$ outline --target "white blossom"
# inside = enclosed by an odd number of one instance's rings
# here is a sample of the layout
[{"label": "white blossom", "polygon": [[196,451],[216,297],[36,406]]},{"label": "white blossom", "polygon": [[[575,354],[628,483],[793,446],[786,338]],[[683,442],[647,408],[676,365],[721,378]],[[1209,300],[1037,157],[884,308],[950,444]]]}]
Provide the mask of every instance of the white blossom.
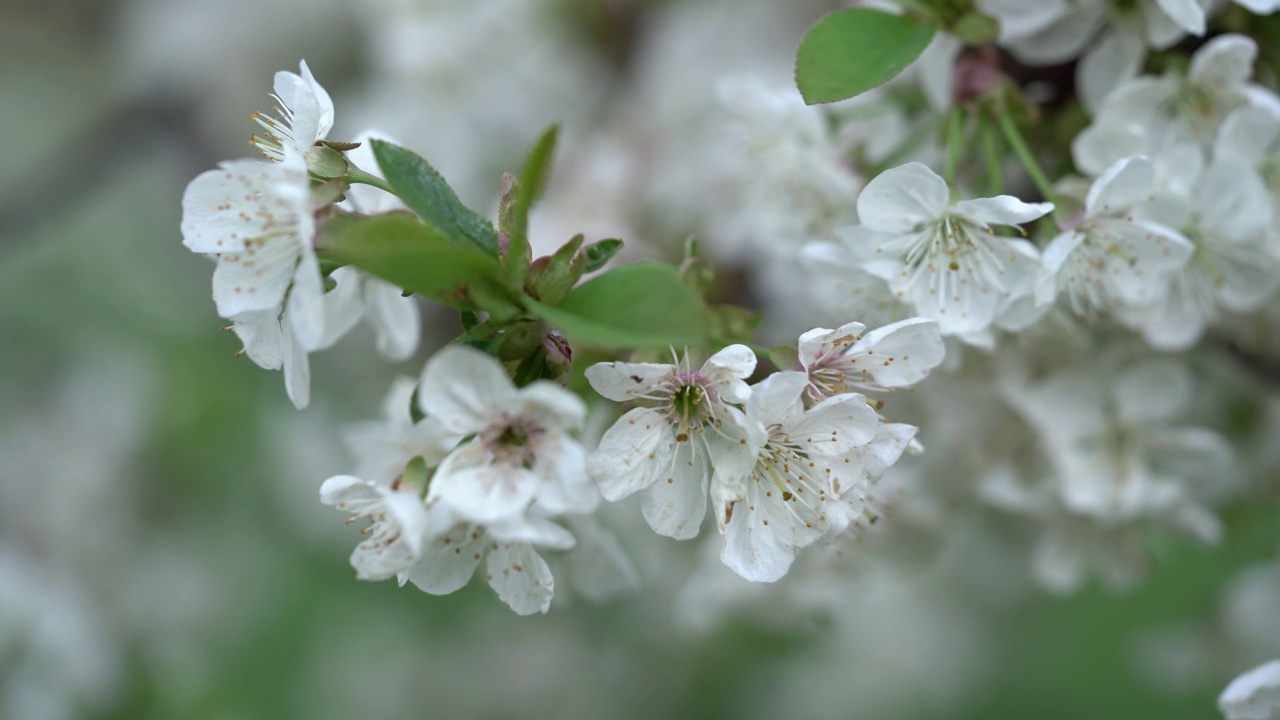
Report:
[{"label": "white blossom", "polygon": [[263,129],[264,136],[253,135],[252,142],[267,159],[281,161],[290,150],[301,158],[317,141],[326,137],[334,122],[334,105],[328,93],[314,78],[305,60],[300,61],[300,74],[284,71],[277,72],[274,79],[274,91],[270,97],[278,104],[274,107],[275,117],[256,112],[252,117]]},{"label": "white blossom", "polygon": [[347,428],[345,439],[357,461],[355,473],[358,477],[377,482],[389,484],[402,474],[411,461],[421,457],[428,469],[435,469],[462,437],[447,431],[435,417],[423,417],[415,422],[412,411],[413,399],[417,386],[416,379],[401,377],[395,380],[384,402],[384,420],[362,421]]},{"label": "white blossom", "polygon": [[218,262],[213,278],[213,296],[219,315],[229,318],[253,311],[282,310],[287,297],[291,306],[288,315],[302,348],[315,347],[324,334],[323,283],[313,244],[316,228],[314,221],[309,176],[301,158],[290,151],[277,163],[247,160],[228,161],[198,176],[189,184],[183,198],[182,232],[184,244],[193,251],[215,257]]},{"label": "white blossom", "polygon": [[1280,716],[1280,658],[1265,663],[1242,674],[1233,680],[1218,698],[1218,706],[1228,720],[1277,720]]},{"label": "white blossom", "polygon": [[754,465],[742,482],[741,498],[726,507],[725,546],[720,559],[743,578],[759,582],[774,582],[786,574],[798,550],[823,537],[832,522],[848,525],[847,518],[860,508],[841,495],[863,480],[862,467],[849,456],[875,439],[879,418],[862,395],[849,393],[831,397],[806,410],[803,396],[810,380],[806,372],[775,373],[754,387],[746,403],[747,422],[763,430],[763,437],[741,451],[750,454]]},{"label": "white blossom", "polygon": [[[599,363],[586,370],[587,379],[599,394],[616,402],[649,401],[655,406],[630,409],[604,435],[589,459],[590,471],[606,500],[617,501],[643,490],[642,513],[654,532],[681,540],[697,536],[706,513],[709,485],[712,499],[722,506],[728,493],[721,478],[730,477],[745,460],[739,446],[747,442],[747,424],[739,406],[751,394],[745,380],[756,367],[756,355],[744,345],[731,345],[714,354],[698,370],[693,369],[687,356],[671,365],[651,363]],[[717,513],[717,521],[723,526],[724,519]]]},{"label": "white blossom", "polygon": [[348,475],[338,475],[325,480],[320,489],[321,502],[351,515],[347,523],[368,522],[359,532],[366,538],[357,545],[350,558],[351,565],[356,569],[358,580],[383,580],[403,572],[414,564],[423,551],[431,523],[420,493],[417,489],[398,483],[383,485]]},{"label": "white blossom", "polygon": [[1037,305],[1051,302],[1059,291],[1065,292],[1072,309],[1078,315],[1090,316],[1111,311],[1130,303],[1145,304],[1162,295],[1172,273],[1185,264],[1193,249],[1190,242],[1165,226],[1135,217],[1133,207],[1152,198],[1153,170],[1149,161],[1141,156],[1119,160],[1094,182],[1088,193],[1082,218],[1069,229],[1058,235],[1045,249],[1042,257],[1043,265],[1036,296]]},{"label": "white blossom", "polygon": [[463,520],[482,525],[520,519],[535,502],[541,510],[552,515],[588,512],[595,508],[600,496],[587,477],[585,449],[569,434],[582,426],[586,410],[582,399],[551,381],[537,381],[517,389],[499,362],[483,352],[464,346],[449,346],[438,353],[424,366],[418,401],[423,411],[452,433],[474,436],[453,450],[438,467],[430,485],[427,501],[445,504]]},{"label": "white blossom", "polygon": [[1008,195],[951,203],[947,183],[923,164],[911,163],[886,171],[872,180],[858,197],[857,208],[863,227],[879,235],[875,259],[867,262],[865,268],[885,279],[898,297],[911,304],[919,315],[937,321],[943,335],[961,335],[987,330],[1000,310],[1018,294],[1028,291],[1038,267],[1036,250],[1027,242],[997,237],[991,225],[1018,225],[1042,217],[1053,209],[1052,203],[1026,203]]},{"label": "white blossom", "polygon": [[1080,133],[1072,143],[1073,155],[1078,166],[1087,172],[1099,174],[1121,158],[1136,154],[1155,155],[1167,148],[1187,143],[1209,150],[1215,140],[1224,119],[1237,109],[1254,103],[1280,113],[1280,101],[1272,93],[1249,82],[1257,49],[1256,43],[1248,37],[1229,33],[1212,39],[1195,53],[1185,76],[1171,72],[1158,76],[1144,76],[1126,82],[1109,95],[1099,111],[1095,123]]},{"label": "white blossom", "polygon": [[880,390],[909,387],[923,380],[944,358],[945,348],[936,322],[923,318],[911,318],[866,332],[866,326],[856,322],[847,323],[836,329],[815,328],[801,335],[798,342],[799,363],[809,377],[808,395],[816,399],[859,390]]}]

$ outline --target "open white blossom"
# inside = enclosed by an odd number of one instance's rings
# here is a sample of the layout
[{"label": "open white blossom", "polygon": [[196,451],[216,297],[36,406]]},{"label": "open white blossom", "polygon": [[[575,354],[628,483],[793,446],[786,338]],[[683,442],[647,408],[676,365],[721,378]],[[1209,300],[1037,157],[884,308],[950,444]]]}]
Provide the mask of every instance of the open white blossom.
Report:
[{"label": "open white blossom", "polygon": [[520,522],[480,525],[464,521],[452,522],[446,530],[427,544],[417,561],[403,576],[424,592],[439,595],[452,593],[468,583],[482,559],[486,560],[485,578],[501,599],[519,615],[547,612],[554,594],[554,580],[550,568],[535,548],[568,549],[574,546],[574,538],[568,530],[544,518],[533,516]]},{"label": "open white blossom", "polygon": [[1250,312],[1262,306],[1280,285],[1280,254],[1273,240],[1272,209],[1268,192],[1246,161],[1231,157],[1219,159],[1199,173],[1192,162],[1184,167],[1188,179],[1176,183],[1189,189],[1186,193],[1169,192],[1161,195],[1141,210],[1146,217],[1172,228],[1191,241],[1194,247],[1190,260],[1172,275],[1165,291],[1145,305],[1135,308],[1122,319],[1146,338],[1155,347],[1167,350],[1186,349],[1199,340],[1206,328],[1218,320],[1221,307],[1237,312]]},{"label": "open white blossom", "polygon": [[1265,663],[1242,674],[1233,680],[1218,698],[1218,706],[1228,720],[1280,720],[1280,658]]},{"label": "open white blossom", "polygon": [[1170,147],[1189,143],[1208,150],[1214,142],[1223,121],[1231,112],[1248,105],[1258,105],[1280,113],[1280,102],[1273,93],[1249,82],[1258,47],[1251,38],[1229,33],[1212,39],[1195,53],[1185,76],[1171,72],[1160,76],[1144,76],[1126,82],[1108,96],[1093,124],[1080,133],[1072,143],[1073,156],[1081,169],[1097,175],[1123,157],[1138,154],[1153,156]]},{"label": "open white blossom", "polygon": [[310,403],[310,364],[307,351],[298,340],[292,319],[295,303],[288,303],[283,310],[274,309],[247,311],[234,316],[230,328],[236,335],[243,345],[242,352],[260,367],[270,370],[283,370],[287,395],[297,409],[305,409]]},{"label": "open white blossom", "polygon": [[862,395],[849,393],[829,398],[806,410],[803,396],[810,383],[807,373],[780,371],[754,386],[746,404],[747,423],[763,429],[763,438],[740,452],[749,453],[755,463],[743,482],[741,499],[726,506],[726,542],[721,558],[725,564],[748,581],[773,582],[785,575],[798,551],[824,536],[832,522],[845,526],[860,507],[855,497],[843,497],[845,491],[855,488],[863,479],[862,466],[849,457],[874,439],[880,419]]},{"label": "open white blossom", "polygon": [[448,506],[460,519],[479,524],[490,524],[520,519],[535,501],[544,512],[554,514],[591,512],[600,496],[586,474],[586,450],[569,434],[582,426],[586,407],[577,395],[549,381],[537,381],[518,389],[496,359],[467,346],[449,346],[432,357],[424,367],[418,401],[425,414],[436,419],[448,432],[474,436],[453,450],[441,463],[431,481],[427,501]]},{"label": "open white blossom", "polygon": [[1054,209],[1052,203],[1026,203],[1009,195],[951,203],[947,182],[921,163],[910,163],[881,173],[866,186],[856,202],[862,226],[879,235],[875,259],[864,264],[867,269],[885,279],[898,297],[913,305],[919,315],[936,320],[943,335],[960,335],[984,331],[994,322],[997,313],[1018,294],[1028,290],[1038,268],[1038,254],[1028,242],[995,236],[992,225],[1016,226],[1040,218]]},{"label": "open white blossom", "polygon": [[274,79],[274,91],[270,97],[278,104],[274,107],[275,117],[257,112],[252,117],[264,130],[264,136],[253,135],[252,142],[269,160],[282,161],[289,150],[302,157],[317,140],[325,139],[334,122],[334,105],[326,90],[315,80],[305,60],[300,61],[300,74],[284,71],[277,72]]},{"label": "open white blossom", "polygon": [[1131,157],[1118,161],[1093,183],[1086,199],[1082,219],[1054,239],[1043,251],[1043,265],[1036,296],[1037,305],[1051,302],[1059,291],[1065,292],[1072,310],[1078,315],[1089,316],[1111,312],[1131,303],[1147,304],[1163,294],[1171,273],[1184,266],[1193,249],[1190,242],[1167,227],[1134,216],[1134,206],[1151,200],[1154,178],[1151,163],[1144,157]]},{"label": "open white blossom", "polygon": [[648,401],[655,405],[628,410],[604,435],[589,459],[590,471],[606,500],[615,501],[645,490],[642,506],[644,517],[655,532],[681,540],[697,536],[706,513],[709,486],[713,500],[720,506],[734,493],[726,488],[721,479],[739,474],[745,457],[740,446],[747,443],[747,426],[741,411],[735,405],[743,403],[751,392],[745,381],[756,366],[756,356],[746,345],[731,345],[711,356],[697,371],[691,367],[687,356],[676,364],[604,362],[589,367],[585,375],[597,393],[617,402]]},{"label": "open white blossom", "polygon": [[861,390],[879,390],[908,387],[920,382],[944,360],[945,348],[936,322],[923,318],[912,318],[867,331],[862,323],[852,322],[835,329],[815,328],[801,335],[798,342],[799,362],[809,378],[808,394],[815,399]]},{"label": "open white blossom", "polygon": [[325,480],[320,489],[320,502],[350,514],[348,524],[365,521],[369,524],[359,530],[365,538],[353,551],[350,561],[360,580],[384,580],[405,571],[418,559],[428,538],[427,534],[431,524],[419,490],[399,483],[384,485],[348,475],[338,475]]},{"label": "open white blossom", "polygon": [[247,160],[229,161],[194,178],[183,195],[182,241],[191,251],[213,256],[218,262],[213,278],[213,296],[219,315],[229,318],[253,311],[281,311],[287,298],[291,306],[288,316],[302,348],[313,348],[324,335],[323,284],[314,248],[315,225],[308,172],[301,158],[290,150],[278,163]]}]

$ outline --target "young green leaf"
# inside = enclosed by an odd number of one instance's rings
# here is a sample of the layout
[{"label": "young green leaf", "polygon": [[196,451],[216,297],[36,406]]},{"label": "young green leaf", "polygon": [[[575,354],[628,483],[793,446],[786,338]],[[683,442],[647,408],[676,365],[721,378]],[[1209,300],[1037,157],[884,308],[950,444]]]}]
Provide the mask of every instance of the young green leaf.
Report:
[{"label": "young green leaf", "polygon": [[806,34],[797,52],[795,74],[797,87],[807,104],[834,102],[855,96],[889,80],[911,64],[929,44],[937,28],[908,17],[866,8],[855,8],[834,12],[820,19]]},{"label": "young green leaf", "polygon": [[473,245],[496,257],[498,253],[498,237],[489,220],[464,206],[445,181],[426,160],[406,149],[385,141],[375,139],[371,141],[374,153],[386,179],[405,205],[438,229],[456,245]]},{"label": "young green leaf", "polygon": [[504,198],[512,196],[505,219],[503,230],[509,237],[507,260],[509,273],[517,285],[523,283],[528,264],[528,222],[531,209],[543,194],[549,177],[558,137],[559,125],[552,125],[537,140],[526,159],[519,178],[508,187],[504,176]]},{"label": "young green leaf", "polygon": [[515,305],[506,287],[497,260],[468,244],[455,244],[438,229],[407,213],[397,212],[370,216],[340,215],[330,219],[322,228],[316,251],[322,260],[351,265],[415,293],[460,310],[501,311]]},{"label": "young green leaf", "polygon": [[576,345],[605,348],[632,348],[698,345],[705,341],[705,316],[701,300],[693,290],[683,283],[675,268],[653,263],[640,263],[613,269],[577,287],[556,308],[526,299],[526,305],[532,312],[558,328]]},{"label": "young green leaf", "polygon": [[583,269],[585,273],[593,272],[603,267],[623,246],[623,241],[615,238],[608,238],[588,245],[583,250],[586,256],[586,262]]}]

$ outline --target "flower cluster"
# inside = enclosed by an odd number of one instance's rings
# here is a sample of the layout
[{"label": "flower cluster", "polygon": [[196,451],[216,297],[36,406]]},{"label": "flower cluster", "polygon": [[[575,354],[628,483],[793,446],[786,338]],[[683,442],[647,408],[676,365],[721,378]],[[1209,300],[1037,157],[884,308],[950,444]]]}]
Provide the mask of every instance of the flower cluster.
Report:
[{"label": "flower cluster", "polygon": [[[264,369],[283,369],[288,396],[300,410],[310,403],[310,373],[308,353],[329,347],[367,314],[379,332],[379,350],[390,359],[404,359],[416,349],[419,327],[417,305],[391,286],[350,269],[330,277],[340,291],[326,293],[321,266],[315,252],[318,219],[335,201],[332,188],[314,187],[308,163],[334,124],[334,104],[303,61],[299,73],[277,72],[274,85],[275,117],[256,112],[253,118],[265,132],[252,138],[265,160],[230,160],[192,180],[183,196],[182,242],[191,250],[214,259],[213,298],[219,315],[232,321],[230,327],[243,343],[243,353]],[[394,197],[373,188],[367,189],[366,202],[385,204]]]}]

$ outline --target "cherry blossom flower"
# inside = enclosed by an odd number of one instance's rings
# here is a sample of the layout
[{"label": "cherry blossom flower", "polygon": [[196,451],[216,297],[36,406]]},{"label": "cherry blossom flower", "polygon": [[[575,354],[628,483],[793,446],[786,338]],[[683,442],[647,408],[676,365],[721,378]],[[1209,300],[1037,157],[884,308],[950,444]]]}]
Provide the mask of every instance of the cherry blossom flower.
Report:
[{"label": "cherry blossom flower", "polygon": [[365,538],[353,551],[350,561],[360,580],[384,580],[409,569],[422,553],[431,522],[418,489],[396,483],[384,485],[348,475],[338,475],[325,480],[320,489],[320,502],[351,514],[348,523],[368,521],[359,531]]},{"label": "cherry blossom flower", "polygon": [[798,342],[798,353],[801,366],[808,375],[810,384],[806,392],[815,400],[858,390],[881,390],[911,386],[923,380],[944,359],[945,349],[936,322],[923,318],[911,318],[866,332],[866,326],[853,321],[835,329],[815,328],[801,335]]},{"label": "cherry blossom flower", "polygon": [[316,229],[307,170],[300,157],[289,150],[277,164],[248,160],[229,161],[198,176],[189,184],[183,198],[182,234],[184,244],[192,251],[213,256],[219,261],[213,276],[213,296],[219,315],[230,319],[245,312],[282,310],[287,297],[292,307],[289,316],[302,348],[314,348],[324,335],[323,283],[313,244]]},{"label": "cherry blossom flower", "polygon": [[1166,226],[1134,217],[1134,206],[1151,200],[1154,178],[1151,163],[1144,157],[1131,157],[1119,161],[1094,182],[1085,201],[1084,217],[1070,229],[1060,234],[1044,249],[1043,266],[1036,295],[1036,303],[1042,305],[1053,300],[1058,290],[1064,291],[1074,313],[1085,316],[1110,312],[1130,303],[1144,304],[1163,294],[1171,273],[1184,266],[1194,249],[1190,242]]},{"label": "cherry blossom flower", "polygon": [[1233,680],[1218,698],[1218,706],[1228,720],[1275,720],[1280,717],[1280,658],[1265,663],[1242,674]]},{"label": "cherry blossom flower", "polygon": [[687,356],[676,364],[604,362],[588,368],[585,375],[597,393],[617,402],[650,401],[655,406],[634,408],[623,415],[604,435],[589,459],[590,471],[606,500],[615,501],[645,490],[642,506],[643,516],[656,533],[680,539],[696,537],[706,513],[709,486],[713,497],[721,504],[734,494],[722,480],[742,473],[751,460],[739,448],[748,443],[748,429],[738,405],[751,394],[745,380],[755,368],[756,356],[744,345],[731,345],[711,356],[698,370],[692,369]]},{"label": "cherry blossom flower", "polygon": [[300,63],[301,74],[284,71],[277,72],[274,79],[274,91],[270,97],[276,102],[275,117],[256,112],[251,118],[261,126],[264,132],[263,136],[253,135],[252,142],[266,158],[276,161],[283,161],[287,149],[301,157],[319,140],[324,139],[334,123],[334,105],[328,93],[314,78],[305,60]]},{"label": "cherry blossom flower", "polygon": [[445,504],[463,520],[483,525],[518,519],[536,502],[549,515],[590,512],[600,497],[587,476],[585,449],[569,434],[581,427],[587,408],[578,396],[549,381],[537,381],[518,389],[496,359],[467,346],[449,346],[430,358],[423,371],[418,400],[423,411],[450,433],[475,436],[458,446],[442,461],[430,483],[427,502]]},{"label": "cherry blossom flower", "polygon": [[921,163],[910,163],[884,172],[868,183],[856,202],[863,227],[879,235],[875,259],[864,264],[867,270],[887,280],[893,293],[913,305],[919,315],[937,321],[943,335],[959,335],[983,331],[992,324],[1001,308],[1026,286],[1037,270],[1037,252],[1028,243],[996,236],[991,225],[1018,225],[1040,218],[1054,209],[1052,203],[1026,203],[1008,195],[950,203],[947,182]]},{"label": "cherry blossom flower", "polygon": [[833,396],[806,410],[803,397],[810,380],[806,372],[775,373],[754,387],[746,403],[747,422],[764,429],[764,437],[743,451],[750,453],[755,465],[743,482],[742,498],[726,506],[725,546],[720,559],[732,570],[750,581],[774,582],[786,574],[798,550],[823,537],[834,517],[852,514],[857,508],[840,498],[843,491],[857,485],[862,479],[861,467],[847,456],[874,440],[879,418],[860,393]]}]

